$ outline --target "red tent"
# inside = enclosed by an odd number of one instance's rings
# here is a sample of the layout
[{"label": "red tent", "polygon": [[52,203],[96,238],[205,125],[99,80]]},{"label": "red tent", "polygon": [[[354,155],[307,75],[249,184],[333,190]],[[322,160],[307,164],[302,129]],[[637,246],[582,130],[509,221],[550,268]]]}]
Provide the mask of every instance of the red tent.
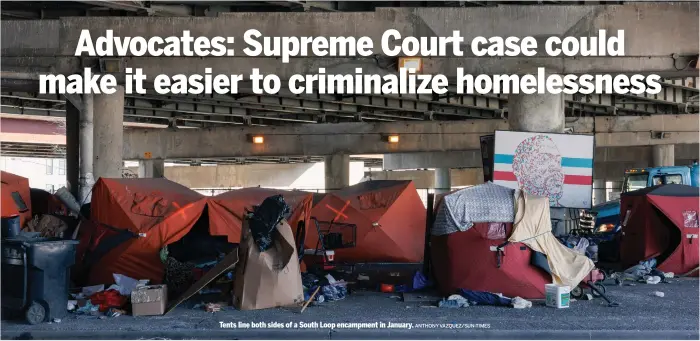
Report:
[{"label": "red tent", "polygon": [[252,211],[254,205],[259,205],[268,197],[281,194],[286,202],[291,208],[291,214],[288,222],[296,234],[297,223],[302,221],[308,226],[312,203],[312,194],[307,192],[257,188],[245,188],[226,192],[210,198],[208,207],[210,220],[210,231],[214,234],[225,234],[229,236],[229,242],[234,243],[240,242],[243,217],[247,211]]},{"label": "red tent", "polygon": [[[357,263],[368,262],[422,262],[425,239],[425,228],[426,210],[412,181],[384,181],[367,181],[325,195],[313,208],[312,216],[322,222],[332,222],[355,224],[357,228],[356,247],[335,250],[335,260],[339,262]],[[312,249],[316,247],[318,235],[314,225],[307,227],[306,247]],[[344,234],[345,239],[346,232],[333,230]]]},{"label": "red tent", "polygon": [[673,272],[677,274],[682,274],[692,270],[699,265],[700,244],[698,222],[698,214],[700,203],[700,189],[686,185],[668,184],[669,185],[656,186],[622,194],[621,201],[622,236],[620,242],[620,260],[625,267],[631,266],[650,258],[656,258],[658,269],[665,272]]},{"label": "red tent", "polygon": [[[461,289],[499,293],[509,297],[520,297],[528,299],[537,299],[545,297],[545,285],[552,282],[551,274],[532,264],[533,251],[523,243],[507,243],[499,264],[497,254],[492,248],[505,243],[512,232],[512,223],[475,223],[469,230],[431,237],[431,264],[439,290],[445,295],[450,295]],[[435,196],[435,224],[441,223],[440,215],[447,214],[447,208],[443,207],[444,197],[460,190],[456,190]]]},{"label": "red tent", "polygon": [[105,284],[113,282],[113,274],[121,274],[138,279],[149,279],[153,283],[161,283],[164,273],[164,267],[159,256],[159,251],[165,246],[179,240],[186,235],[199,219],[206,206],[206,197],[181,185],[162,178],[144,179],[110,179],[100,178],[93,188],[91,206],[91,218],[96,224],[85,224],[85,229],[81,226],[81,244],[86,244],[89,251],[84,261],[94,262],[90,270],[89,283],[94,284]]},{"label": "red tent", "polygon": [[[497,254],[491,248],[505,243],[512,230],[512,223],[476,223],[470,229],[445,235],[431,237],[431,262],[439,290],[445,295],[452,295],[459,289],[465,289],[498,293],[511,297],[517,296],[528,299],[544,298],[545,294],[545,285],[552,282],[551,275],[530,263],[533,251],[522,243],[510,243],[505,246],[499,268]],[[501,233],[494,233],[494,229],[499,229]]]},{"label": "red tent", "polygon": [[20,227],[23,228],[27,222],[31,221],[32,215],[29,182],[27,178],[10,173],[2,171],[0,175],[2,203],[0,212],[2,217],[8,217],[16,215],[20,215]]}]

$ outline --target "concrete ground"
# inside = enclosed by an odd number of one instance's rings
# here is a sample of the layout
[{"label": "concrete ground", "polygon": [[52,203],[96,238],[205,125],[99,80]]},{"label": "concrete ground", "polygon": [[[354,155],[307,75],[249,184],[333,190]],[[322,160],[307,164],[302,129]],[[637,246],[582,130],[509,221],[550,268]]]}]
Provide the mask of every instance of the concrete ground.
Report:
[{"label": "concrete ground", "polygon": [[[608,293],[621,307],[609,308],[603,299],[573,302],[569,309],[557,309],[545,307],[543,302],[535,302],[532,308],[522,310],[504,307],[477,306],[458,309],[427,307],[427,303],[403,302],[392,295],[372,292],[355,292],[343,301],[325,303],[310,307],[301,315],[298,309],[273,309],[254,311],[237,311],[231,307],[222,312],[212,313],[180,307],[166,316],[148,317],[121,316],[101,319],[70,314],[59,323],[32,326],[12,321],[3,321],[1,335],[3,339],[239,339],[458,339],[699,339],[699,279],[676,279],[670,284],[623,286],[608,285]],[[314,328],[221,328],[220,322],[247,323],[302,323],[382,322],[411,323],[413,328],[402,327],[379,329],[332,329],[325,325]],[[664,291],[664,298],[653,296],[655,291]],[[423,322],[436,325],[419,327]],[[462,324],[448,327],[440,324]]]}]

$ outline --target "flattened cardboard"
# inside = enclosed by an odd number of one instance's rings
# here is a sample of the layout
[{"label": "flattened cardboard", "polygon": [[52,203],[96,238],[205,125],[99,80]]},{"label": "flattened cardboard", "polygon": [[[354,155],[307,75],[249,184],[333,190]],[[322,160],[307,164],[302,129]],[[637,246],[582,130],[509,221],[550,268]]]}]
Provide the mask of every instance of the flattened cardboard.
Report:
[{"label": "flattened cardboard", "polygon": [[234,249],[212,268],[208,271],[197,281],[174,301],[171,303],[166,312],[167,313],[173,310],[177,306],[191,297],[204,288],[210,283],[227,271],[235,266],[239,262],[238,250]]},{"label": "flattened cardboard", "polygon": [[132,316],[142,316],[163,315],[165,312],[167,304],[167,285],[154,285],[152,286],[144,286],[138,287],[132,291],[131,295],[132,309]]},{"label": "flattened cardboard", "polygon": [[234,283],[234,306],[240,310],[247,310],[262,309],[299,304],[304,301],[302,281],[294,238],[291,228],[286,220],[282,220],[274,231],[273,244],[266,252],[259,252],[251,233],[248,220],[244,219],[242,237],[239,249],[239,262],[236,268],[236,275]]}]

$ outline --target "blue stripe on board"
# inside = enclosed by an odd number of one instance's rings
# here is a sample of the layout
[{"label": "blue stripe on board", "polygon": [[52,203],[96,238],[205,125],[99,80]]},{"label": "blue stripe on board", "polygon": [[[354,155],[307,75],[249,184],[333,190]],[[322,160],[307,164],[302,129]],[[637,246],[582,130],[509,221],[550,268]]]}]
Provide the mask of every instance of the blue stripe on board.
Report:
[{"label": "blue stripe on board", "polygon": [[[562,167],[585,168],[593,168],[593,160],[584,158],[573,158],[564,157],[562,160]],[[505,154],[494,154],[494,162],[500,164],[512,164],[514,156]]]}]

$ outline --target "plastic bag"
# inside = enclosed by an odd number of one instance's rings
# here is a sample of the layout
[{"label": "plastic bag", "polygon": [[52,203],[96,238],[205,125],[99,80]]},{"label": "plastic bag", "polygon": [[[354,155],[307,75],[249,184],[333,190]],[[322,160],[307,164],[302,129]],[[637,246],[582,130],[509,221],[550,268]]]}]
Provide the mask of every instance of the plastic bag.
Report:
[{"label": "plastic bag", "polygon": [[265,199],[260,206],[256,206],[250,219],[249,224],[253,238],[257,245],[260,252],[268,250],[272,244],[272,235],[278,224],[290,213],[291,209],[286,203],[281,195],[275,195]]}]

